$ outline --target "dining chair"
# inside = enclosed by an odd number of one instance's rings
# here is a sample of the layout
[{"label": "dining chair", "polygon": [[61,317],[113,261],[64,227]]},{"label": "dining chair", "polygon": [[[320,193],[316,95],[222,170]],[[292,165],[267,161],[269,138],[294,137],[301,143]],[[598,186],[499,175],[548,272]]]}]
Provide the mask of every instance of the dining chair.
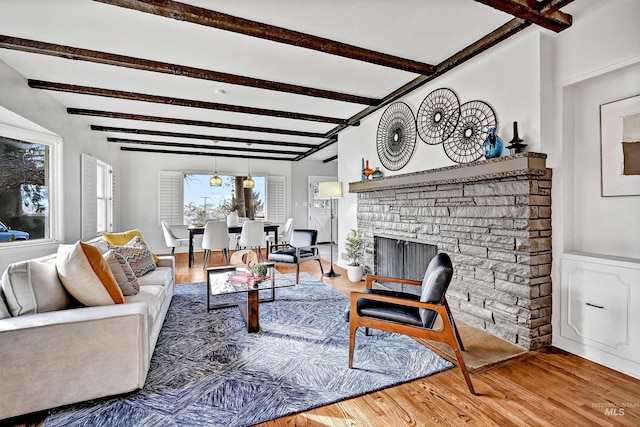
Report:
[{"label": "dining chair", "polygon": [[226,221],[207,221],[205,225],[204,234],[202,242],[202,248],[204,249],[203,262],[203,269],[206,268],[209,255],[212,250],[217,249],[221,250],[227,265],[229,264],[229,236],[228,227]]},{"label": "dining chair", "polygon": [[[293,218],[288,218],[283,226],[281,230],[278,234],[278,244],[288,244],[290,240],[293,229]],[[275,244],[275,236],[270,235],[266,237],[267,245],[267,253],[270,253],[272,251]]]},{"label": "dining chair", "polygon": [[264,230],[264,226],[262,221],[253,221],[249,220],[244,222],[242,226],[242,230],[238,242],[238,247],[243,248],[256,249],[259,261],[263,262],[261,248],[265,241]]},{"label": "dining chair", "polygon": [[171,247],[171,254],[173,257],[175,250],[175,246],[181,246],[183,241],[188,244],[189,240],[188,238],[179,238],[174,234],[166,220],[162,220],[161,225],[162,223],[162,228],[166,246]]}]

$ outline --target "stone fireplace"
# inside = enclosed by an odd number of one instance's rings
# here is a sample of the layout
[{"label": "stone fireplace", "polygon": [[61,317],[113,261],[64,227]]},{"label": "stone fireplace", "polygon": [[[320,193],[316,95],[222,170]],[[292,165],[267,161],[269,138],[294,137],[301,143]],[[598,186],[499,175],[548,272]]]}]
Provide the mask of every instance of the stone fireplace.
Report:
[{"label": "stone fireplace", "polygon": [[[357,224],[364,237],[365,249],[364,264],[370,273],[376,271],[374,238],[378,236],[436,246],[438,251],[449,253],[454,265],[454,278],[446,295],[455,318],[511,342],[532,350],[549,345],[551,340],[551,170],[546,168],[546,154],[527,152],[505,157],[367,181],[350,183],[349,191],[357,194]],[[405,257],[405,264],[412,263],[410,255]]]}]

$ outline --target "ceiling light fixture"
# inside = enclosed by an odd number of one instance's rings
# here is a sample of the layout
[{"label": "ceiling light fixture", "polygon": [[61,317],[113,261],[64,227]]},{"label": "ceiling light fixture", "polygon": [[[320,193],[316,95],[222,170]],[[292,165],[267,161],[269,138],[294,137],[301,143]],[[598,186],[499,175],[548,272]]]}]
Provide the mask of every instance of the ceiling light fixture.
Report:
[{"label": "ceiling light fixture", "polygon": [[210,178],[210,186],[216,187],[220,187],[222,184],[222,179],[218,176],[217,167],[217,156],[215,156],[215,144],[217,144],[217,141],[213,141],[214,145],[214,167],[215,169],[214,176]]},{"label": "ceiling light fixture", "polygon": [[[248,188],[253,189],[255,185],[255,183],[251,176],[250,159],[249,155],[248,157],[248,174],[247,178],[243,181],[243,188]],[[250,148],[251,144],[249,142],[246,147]],[[250,150],[247,150],[248,153],[250,153]]]}]

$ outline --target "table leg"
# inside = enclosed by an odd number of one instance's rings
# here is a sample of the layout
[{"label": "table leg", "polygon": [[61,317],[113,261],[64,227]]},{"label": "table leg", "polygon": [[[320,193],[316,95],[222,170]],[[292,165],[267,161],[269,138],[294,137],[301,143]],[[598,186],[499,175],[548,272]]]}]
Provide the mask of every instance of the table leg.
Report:
[{"label": "table leg", "polygon": [[190,228],[189,233],[189,249],[188,264],[189,268],[191,268],[193,264],[194,258],[194,251],[193,246],[194,232]]},{"label": "table leg", "polygon": [[247,294],[247,319],[246,317],[247,331],[250,332],[258,332],[259,328],[259,296],[258,289],[254,291],[249,291]]}]

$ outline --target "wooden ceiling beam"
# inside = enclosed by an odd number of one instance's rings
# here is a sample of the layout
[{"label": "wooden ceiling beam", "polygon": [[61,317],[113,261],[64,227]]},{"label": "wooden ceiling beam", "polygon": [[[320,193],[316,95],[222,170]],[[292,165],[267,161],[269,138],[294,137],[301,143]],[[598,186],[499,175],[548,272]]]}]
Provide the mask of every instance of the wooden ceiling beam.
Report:
[{"label": "wooden ceiling beam", "polygon": [[[380,105],[373,107],[369,107],[356,114],[347,120],[347,125],[340,125],[325,134],[328,137],[336,136],[342,130],[354,123],[358,122],[382,108],[442,75],[446,72],[456,67],[523,30],[532,24],[527,21],[519,18],[515,18],[450,57],[446,59],[436,66],[436,72],[430,76],[420,76],[384,97]],[[295,159],[300,160],[318,150],[312,149],[306,154]]]},{"label": "wooden ceiling beam", "polygon": [[221,157],[236,158],[249,159],[247,158],[262,160],[293,161],[293,158],[289,157],[276,157],[262,156],[242,155],[238,155],[223,153],[216,153],[192,151],[170,150],[159,150],[146,148],[128,147],[120,147],[121,151],[153,153],[177,155],[193,155],[200,156]]},{"label": "wooden ceiling beam", "polygon": [[140,129],[113,127],[92,125],[91,130],[97,131],[145,135],[179,138],[229,142],[248,144],[246,143],[280,146],[304,148],[315,148],[319,144],[309,144],[293,142],[265,140],[220,136],[174,132]]},{"label": "wooden ceiling beam", "polygon": [[339,118],[314,115],[284,111],[241,106],[178,98],[124,91],[51,82],[29,79],[28,84],[31,88],[105,97],[137,101],[157,103],[180,106],[239,113],[268,116],[281,118],[339,124],[346,124],[347,120]]},{"label": "wooden ceiling beam", "polygon": [[[572,16],[560,11],[558,7],[549,7],[541,9],[538,8],[541,3],[533,2],[530,0],[474,0],[496,9],[527,21],[541,26],[555,32],[560,32],[568,28],[572,25]],[[566,0],[562,3],[566,4]]]},{"label": "wooden ceiling beam", "polygon": [[0,48],[65,58],[146,71],[219,82],[228,84],[246,86],[255,88],[315,97],[358,104],[375,105],[381,101],[378,99],[348,94],[255,78],[208,70],[192,67],[97,51],[8,36],[0,35]]},{"label": "wooden ceiling beam", "polygon": [[281,129],[241,125],[235,124],[194,120],[135,114],[75,108],[67,108],[67,113],[75,115],[131,120],[194,126],[226,129],[286,135],[316,138],[324,138],[326,134],[320,133]]},{"label": "wooden ceiling beam", "polygon": [[366,62],[419,74],[428,75],[434,72],[433,65],[407,59],[358,47],[332,40],[234,16],[170,0],[94,0],[99,2],[178,20],[184,21],[280,43],[301,47],[347,58]]},{"label": "wooden ceiling beam", "polygon": [[188,148],[204,150],[226,151],[245,152],[290,155],[299,155],[301,152],[270,149],[264,149],[252,147],[230,147],[214,145],[196,144],[187,144],[175,142],[152,141],[146,140],[139,140],[116,138],[107,138],[108,142],[123,144],[131,144],[157,146],[170,147]]}]

